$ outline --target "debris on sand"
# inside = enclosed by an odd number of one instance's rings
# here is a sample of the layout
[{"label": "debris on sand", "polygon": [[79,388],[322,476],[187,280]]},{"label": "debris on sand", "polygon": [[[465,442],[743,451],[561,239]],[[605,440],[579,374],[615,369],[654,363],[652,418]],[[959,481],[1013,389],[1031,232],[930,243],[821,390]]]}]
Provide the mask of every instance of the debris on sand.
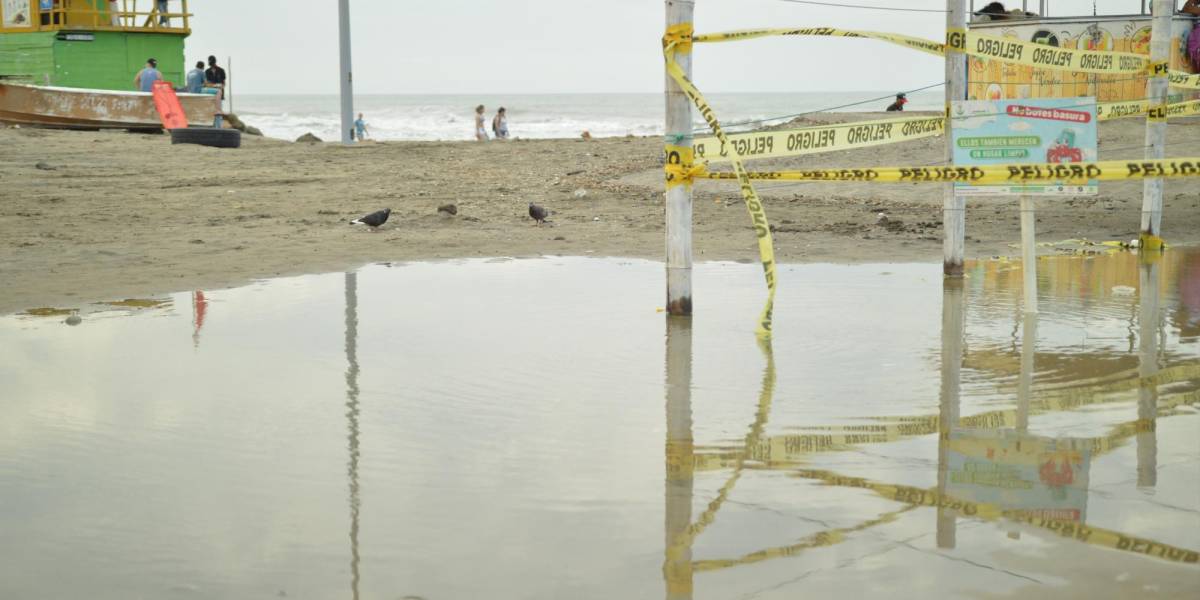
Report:
[{"label": "debris on sand", "polygon": [[458,209],[454,203],[441,205],[437,209],[438,213],[447,214],[453,216],[457,215]]},{"label": "debris on sand", "polygon": [[297,143],[305,142],[306,143],[316,143],[324,141],[310,132],[309,132],[301,136],[296,139]]}]

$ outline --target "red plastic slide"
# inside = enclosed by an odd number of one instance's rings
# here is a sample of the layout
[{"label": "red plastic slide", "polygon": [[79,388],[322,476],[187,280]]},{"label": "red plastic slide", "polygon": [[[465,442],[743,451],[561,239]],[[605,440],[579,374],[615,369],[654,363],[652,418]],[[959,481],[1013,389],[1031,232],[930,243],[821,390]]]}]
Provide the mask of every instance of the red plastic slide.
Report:
[{"label": "red plastic slide", "polygon": [[155,106],[165,129],[187,128],[188,124],[186,116],[173,87],[169,82],[160,80],[153,83],[152,93]]}]

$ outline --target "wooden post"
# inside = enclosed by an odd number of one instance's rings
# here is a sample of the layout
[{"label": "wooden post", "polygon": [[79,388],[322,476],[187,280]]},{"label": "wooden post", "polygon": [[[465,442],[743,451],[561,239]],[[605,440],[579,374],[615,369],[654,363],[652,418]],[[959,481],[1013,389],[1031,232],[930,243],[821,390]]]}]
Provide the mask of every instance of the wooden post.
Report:
[{"label": "wooden post", "polygon": [[663,569],[667,600],[690,600],[693,596],[692,548],[690,543],[680,545],[692,521],[694,453],[691,401],[692,369],[692,325],[690,319],[668,316],[666,343],[666,405],[667,433],[665,457],[665,554]]},{"label": "wooden post", "polygon": [[349,0],[339,0],[338,6],[339,12],[340,83],[341,117],[341,140],[343,144],[353,144],[353,90],[351,56],[350,16],[349,9]]},{"label": "wooden post", "polygon": [[[963,273],[963,264],[965,249],[965,198],[954,195],[954,183],[945,183],[943,195],[944,261],[944,276],[961,277]],[[946,107],[945,150],[946,165],[953,164],[953,144],[951,132],[953,125],[950,112],[951,102],[966,99],[966,57],[957,46],[947,43],[945,58],[945,99]],[[966,24],[965,0],[947,0],[947,10],[946,25],[948,42],[955,38],[955,34],[965,32]]]},{"label": "wooden post", "polygon": [[[1167,124],[1164,107],[1167,101],[1168,81],[1166,70],[1162,70],[1147,79],[1148,118],[1146,122],[1145,149],[1145,159],[1162,159],[1165,155]],[[1156,251],[1161,249],[1161,224],[1164,183],[1162,177],[1143,180],[1143,199],[1140,234],[1140,249]],[[1153,0],[1150,51],[1151,63],[1168,62],[1170,58],[1171,42],[1171,21],[1174,11],[1174,0]]]},{"label": "wooden post", "polygon": [[1158,263],[1161,256],[1158,252],[1140,253],[1139,288],[1138,292],[1139,312],[1138,320],[1139,374],[1138,418],[1136,431],[1137,457],[1137,487],[1155,487],[1157,478],[1157,451],[1156,424],[1158,396],[1158,387],[1153,377],[1158,373],[1160,314],[1160,267]]},{"label": "wooden post", "polygon": [[[670,315],[687,316],[692,315],[692,230],[693,194],[691,182],[668,186],[665,194],[666,214],[667,310]],[[665,144],[691,149],[693,143],[692,102],[672,78],[665,74]],[[693,22],[694,0],[665,0],[667,26]],[[692,77],[692,57],[689,51],[674,53],[676,61],[688,77]]]},{"label": "wooden post", "polygon": [[1019,199],[1020,211],[1021,239],[1024,301],[1023,307],[1025,314],[1034,314],[1038,313],[1036,246],[1035,221],[1035,206],[1033,197],[1023,194]]},{"label": "wooden post", "polygon": [[[957,426],[960,410],[961,371],[965,321],[964,316],[964,280],[960,277],[943,279],[943,296],[941,342],[941,384],[940,389],[938,459],[937,484],[939,493],[944,495],[949,481],[949,448],[951,431]],[[936,516],[936,543],[938,548],[954,548],[956,544],[956,512],[939,505]]]}]

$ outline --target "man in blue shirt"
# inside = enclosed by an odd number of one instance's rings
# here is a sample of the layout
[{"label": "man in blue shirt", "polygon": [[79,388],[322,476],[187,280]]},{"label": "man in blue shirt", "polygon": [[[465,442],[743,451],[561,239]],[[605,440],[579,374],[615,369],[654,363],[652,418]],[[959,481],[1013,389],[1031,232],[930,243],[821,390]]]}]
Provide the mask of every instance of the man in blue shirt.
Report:
[{"label": "man in blue shirt", "polygon": [[204,71],[205,63],[202,61],[196,63],[195,68],[187,73],[185,86],[182,91],[188,93],[196,94],[201,93],[203,87],[206,79]]},{"label": "man in blue shirt", "polygon": [[157,65],[156,59],[150,58],[147,62],[145,67],[135,76],[134,82],[140,91],[145,92],[152,92],[154,82],[162,79],[161,73],[156,69]]},{"label": "man in blue shirt", "polygon": [[363,113],[359,113],[356,121],[354,121],[354,125],[356,132],[356,139],[359,141],[363,141],[367,134],[367,128],[364,120],[363,119]]}]

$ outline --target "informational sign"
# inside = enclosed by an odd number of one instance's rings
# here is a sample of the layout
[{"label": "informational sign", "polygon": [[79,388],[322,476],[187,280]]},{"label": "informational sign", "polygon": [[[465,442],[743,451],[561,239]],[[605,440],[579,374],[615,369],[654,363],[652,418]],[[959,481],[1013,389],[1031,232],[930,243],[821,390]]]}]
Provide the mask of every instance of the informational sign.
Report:
[{"label": "informational sign", "polygon": [[[1033,163],[1060,163],[1091,162],[1097,160],[1097,129],[1096,106],[1094,98],[1054,98],[1002,101],[961,101],[953,103],[951,131],[954,144],[954,164],[958,166]],[[1099,193],[1096,181],[1069,181],[1053,184],[1009,184],[987,185],[955,184],[956,193],[962,195],[1092,195]]]},{"label": "informational sign", "polygon": [[1091,444],[1085,440],[1036,436],[1009,430],[958,429],[950,431],[947,494],[961,500],[989,504],[1033,517],[1079,522],[1085,521],[1091,451]]},{"label": "informational sign", "polygon": [[0,23],[6,28],[22,28],[33,27],[32,17],[33,13],[32,6],[34,0],[0,0]]}]

